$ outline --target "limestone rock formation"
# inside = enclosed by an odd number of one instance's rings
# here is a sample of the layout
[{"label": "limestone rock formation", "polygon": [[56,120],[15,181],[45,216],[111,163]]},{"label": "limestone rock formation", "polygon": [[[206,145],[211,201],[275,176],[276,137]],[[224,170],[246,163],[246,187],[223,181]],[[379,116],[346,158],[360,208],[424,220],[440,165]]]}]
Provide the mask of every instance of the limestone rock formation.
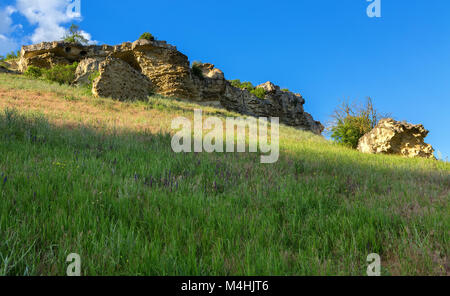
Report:
[{"label": "limestone rock formation", "polygon": [[192,72],[192,76],[197,92],[197,99],[203,101],[211,102],[216,101],[220,101],[224,94],[227,83],[223,72],[215,67],[213,64],[205,63],[199,63],[195,66],[201,70],[201,77]]},{"label": "limestone rock formation", "polygon": [[99,65],[99,77],[94,80],[92,92],[95,96],[110,97],[120,100],[134,99],[145,100],[152,91],[152,83],[147,77],[134,69],[127,63],[122,60],[110,57],[109,57]]},{"label": "limestone rock formation", "polygon": [[268,81],[267,83],[257,86],[257,88],[263,88],[266,92],[265,98],[261,99],[252,94],[248,91],[233,87],[231,84],[227,83],[225,93],[220,103],[228,109],[245,114],[258,117],[279,117],[281,123],[296,127],[304,130],[308,130],[320,135],[324,131],[324,126],[319,122],[314,120],[310,114],[305,112],[303,106],[305,102],[304,98],[299,94],[295,94],[287,91],[281,91],[279,87]]},{"label": "limestone rock formation", "polygon": [[415,125],[404,122],[399,122],[389,118],[381,120],[373,130],[362,137],[359,142],[358,148],[359,152],[377,154],[396,154],[411,158],[420,157],[434,159],[434,150],[431,145],[424,143],[424,140],[429,132],[420,124]]},{"label": "limestone rock formation", "polygon": [[226,80],[222,71],[218,69],[213,65],[208,63],[199,63],[195,66],[203,72],[200,77],[194,74],[192,76],[198,92],[199,100],[210,102],[218,101],[224,107],[229,110],[252,116],[261,117],[279,117],[282,123],[302,129],[311,131],[317,134],[321,134],[324,129],[323,125],[319,122],[314,120],[311,115],[305,112],[303,107],[305,100],[301,95],[286,91],[281,91],[279,87],[270,82],[257,86],[257,88],[263,88],[266,93],[265,99],[261,99],[252,94],[247,90],[234,87]]},{"label": "limestone rock formation", "polygon": [[92,74],[93,75],[98,72],[99,72],[100,63],[104,61],[105,61],[106,58],[100,57],[96,57],[92,58],[88,58],[84,59],[79,63],[75,73],[75,77],[74,84],[77,85],[85,85],[91,83],[90,79]]},{"label": "limestone rock formation", "polygon": [[265,89],[266,95],[264,99],[260,99],[248,91],[233,87],[225,78],[224,72],[207,63],[195,65],[201,72],[201,76],[192,70],[187,56],[179,52],[175,46],[170,45],[163,41],[138,40],[134,42],[127,42],[114,46],[104,45],[100,46],[94,45],[85,46],[61,41],[57,42],[44,42],[39,44],[22,47],[18,68],[23,73],[30,65],[46,68],[50,68],[57,64],[71,64],[75,61],[79,63],[74,84],[90,84],[89,79],[93,73],[100,72],[100,76],[94,81],[93,91],[94,95],[112,97],[118,99],[144,99],[150,88],[156,93],[166,96],[188,99],[215,106],[220,106],[243,114],[260,117],[280,117],[280,122],[300,129],[309,130],[320,135],[324,128],[320,123],[314,120],[310,114],[304,112],[303,106],[306,102],[301,95],[283,91],[277,86],[269,82],[257,87]]},{"label": "limestone rock formation", "polygon": [[71,64],[75,62],[80,62],[83,58],[98,57],[105,57],[112,51],[112,47],[107,45],[99,46],[94,45],[84,46],[79,44],[63,42],[64,41],[57,41],[53,42],[43,42],[35,45],[23,46],[21,50],[20,61],[19,60],[18,70],[24,73],[29,66],[35,66],[43,68],[50,68],[57,64]]}]

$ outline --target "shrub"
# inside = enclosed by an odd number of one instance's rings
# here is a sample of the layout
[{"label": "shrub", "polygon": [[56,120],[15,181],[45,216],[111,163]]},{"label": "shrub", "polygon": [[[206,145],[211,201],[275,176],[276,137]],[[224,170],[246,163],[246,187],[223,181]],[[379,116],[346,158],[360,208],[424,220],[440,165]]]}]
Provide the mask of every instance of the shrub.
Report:
[{"label": "shrub", "polygon": [[251,90],[250,89],[250,93],[251,93],[257,97],[261,99],[264,99],[266,94],[266,93],[265,89],[261,88],[255,88]]},{"label": "shrub", "polygon": [[368,98],[365,105],[359,107],[343,102],[334,112],[332,116],[333,121],[328,130],[331,131],[331,138],[337,143],[356,149],[360,138],[373,129],[378,123],[381,117],[377,110],[374,107],[372,99]]},{"label": "shrub", "polygon": [[47,80],[56,82],[60,84],[71,84],[75,78],[75,72],[78,65],[76,62],[71,65],[56,65],[52,68],[50,69],[42,69],[43,78]]},{"label": "shrub", "polygon": [[255,88],[251,82],[242,82],[238,79],[230,81],[231,85],[237,88],[243,89],[252,90]]},{"label": "shrub", "polygon": [[192,67],[192,71],[194,75],[202,79],[204,78],[202,69],[200,67],[201,62],[196,61],[196,62],[193,63]]},{"label": "shrub", "polygon": [[244,89],[246,89],[251,93],[257,97],[261,99],[264,99],[266,92],[263,88],[255,88],[251,82],[242,82],[238,79],[229,81],[231,84],[231,85],[237,88]]},{"label": "shrub", "polygon": [[32,78],[37,78],[41,77],[43,73],[42,74],[42,69],[38,67],[34,66],[29,66],[25,72],[24,75],[25,75]]},{"label": "shrub", "polygon": [[150,33],[146,32],[142,34],[139,39],[140,40],[144,39],[145,40],[154,41],[155,39],[153,35]]},{"label": "shrub", "polygon": [[13,51],[9,53],[4,58],[3,60],[6,61],[18,58],[18,53],[20,53],[20,51],[17,52],[17,53]]},{"label": "shrub", "polygon": [[290,92],[290,90],[286,88],[282,89],[281,90],[281,91],[286,92]]}]

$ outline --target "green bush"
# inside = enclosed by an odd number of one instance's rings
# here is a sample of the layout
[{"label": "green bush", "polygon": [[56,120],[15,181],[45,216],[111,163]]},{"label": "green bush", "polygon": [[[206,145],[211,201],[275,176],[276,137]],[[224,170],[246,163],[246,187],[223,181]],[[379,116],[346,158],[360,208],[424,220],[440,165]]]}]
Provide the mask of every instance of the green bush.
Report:
[{"label": "green bush", "polygon": [[371,98],[368,98],[366,103],[363,107],[358,107],[354,105],[350,105],[346,102],[342,103],[334,112],[332,116],[333,120],[332,124],[328,129],[331,133],[331,138],[337,143],[356,149],[360,138],[373,129],[379,123],[380,116],[377,110],[375,109]]},{"label": "green bush", "polygon": [[251,82],[242,82],[238,79],[234,80],[232,80],[230,81],[231,85],[237,88],[243,89],[252,90],[255,88]]},{"label": "green bush", "polygon": [[34,66],[29,66],[25,72],[24,75],[25,75],[32,78],[37,78],[41,77],[43,73],[42,74],[42,69],[38,67]]},{"label": "green bush", "polygon": [[147,40],[154,41],[155,39],[153,35],[150,33],[146,32],[144,33],[140,36],[139,40],[143,40],[141,39]]},{"label": "green bush", "polygon": [[71,84],[75,78],[75,72],[78,65],[76,62],[71,65],[56,65],[52,68],[50,69],[42,69],[42,75],[44,79],[62,84]]},{"label": "green bush", "polygon": [[192,70],[193,74],[201,79],[203,79],[204,78],[202,69],[200,67],[201,62],[195,61],[197,62],[194,62],[192,66]]},{"label": "green bush", "polygon": [[13,52],[8,53],[4,59],[6,61],[18,58],[18,53],[20,52],[15,53],[17,52],[11,51]]},{"label": "green bush", "polygon": [[234,80],[229,81],[233,87],[239,88],[242,89],[246,89],[251,93],[257,97],[261,99],[264,99],[266,94],[266,91],[262,88],[255,88],[255,86],[250,82],[242,82],[238,79]]},{"label": "green bush", "polygon": [[290,92],[290,90],[286,88],[282,89],[281,90],[281,91],[286,92]]},{"label": "green bush", "polygon": [[250,93],[251,93],[257,97],[261,99],[264,99],[266,94],[266,93],[265,89],[261,88],[255,88],[251,90],[250,89]]}]

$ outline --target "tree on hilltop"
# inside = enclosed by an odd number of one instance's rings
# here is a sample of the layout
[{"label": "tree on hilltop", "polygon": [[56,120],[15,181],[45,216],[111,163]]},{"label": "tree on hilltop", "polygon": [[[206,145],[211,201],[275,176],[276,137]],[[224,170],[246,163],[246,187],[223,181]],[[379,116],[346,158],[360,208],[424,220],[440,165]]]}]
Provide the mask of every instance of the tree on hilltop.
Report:
[{"label": "tree on hilltop", "polygon": [[81,44],[84,45],[88,44],[89,40],[84,37],[82,31],[80,30],[78,25],[72,24],[68,30],[68,31],[63,40],[66,42],[73,43]]},{"label": "tree on hilltop", "polygon": [[139,40],[145,39],[146,40],[154,41],[155,40],[154,36],[150,33],[148,32],[143,33],[140,37]]}]

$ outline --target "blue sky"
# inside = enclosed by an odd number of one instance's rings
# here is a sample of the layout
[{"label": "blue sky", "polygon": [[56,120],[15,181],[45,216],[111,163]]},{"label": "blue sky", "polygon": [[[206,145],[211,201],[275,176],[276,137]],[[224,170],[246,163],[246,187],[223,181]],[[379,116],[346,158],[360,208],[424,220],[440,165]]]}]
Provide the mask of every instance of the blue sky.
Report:
[{"label": "blue sky", "polygon": [[20,45],[50,39],[55,39],[73,22],[78,23],[90,39],[103,43],[114,44],[137,39],[142,32],[149,31],[159,39],[175,45],[193,61],[198,60],[213,63],[225,73],[227,79],[239,79],[258,84],[268,81],[302,94],[306,100],[305,110],[324,123],[341,100],[362,100],[371,95],[380,111],[391,114],[395,119],[422,124],[431,132],[426,140],[445,156],[450,156],[449,117],[450,103],[450,0],[381,0],[381,18],[368,18],[366,8],[370,3],[365,0],[345,0],[211,1],[95,1],[81,0],[81,18],[76,19],[65,16],[66,0],[0,0],[0,54],[13,49],[18,49]]}]

